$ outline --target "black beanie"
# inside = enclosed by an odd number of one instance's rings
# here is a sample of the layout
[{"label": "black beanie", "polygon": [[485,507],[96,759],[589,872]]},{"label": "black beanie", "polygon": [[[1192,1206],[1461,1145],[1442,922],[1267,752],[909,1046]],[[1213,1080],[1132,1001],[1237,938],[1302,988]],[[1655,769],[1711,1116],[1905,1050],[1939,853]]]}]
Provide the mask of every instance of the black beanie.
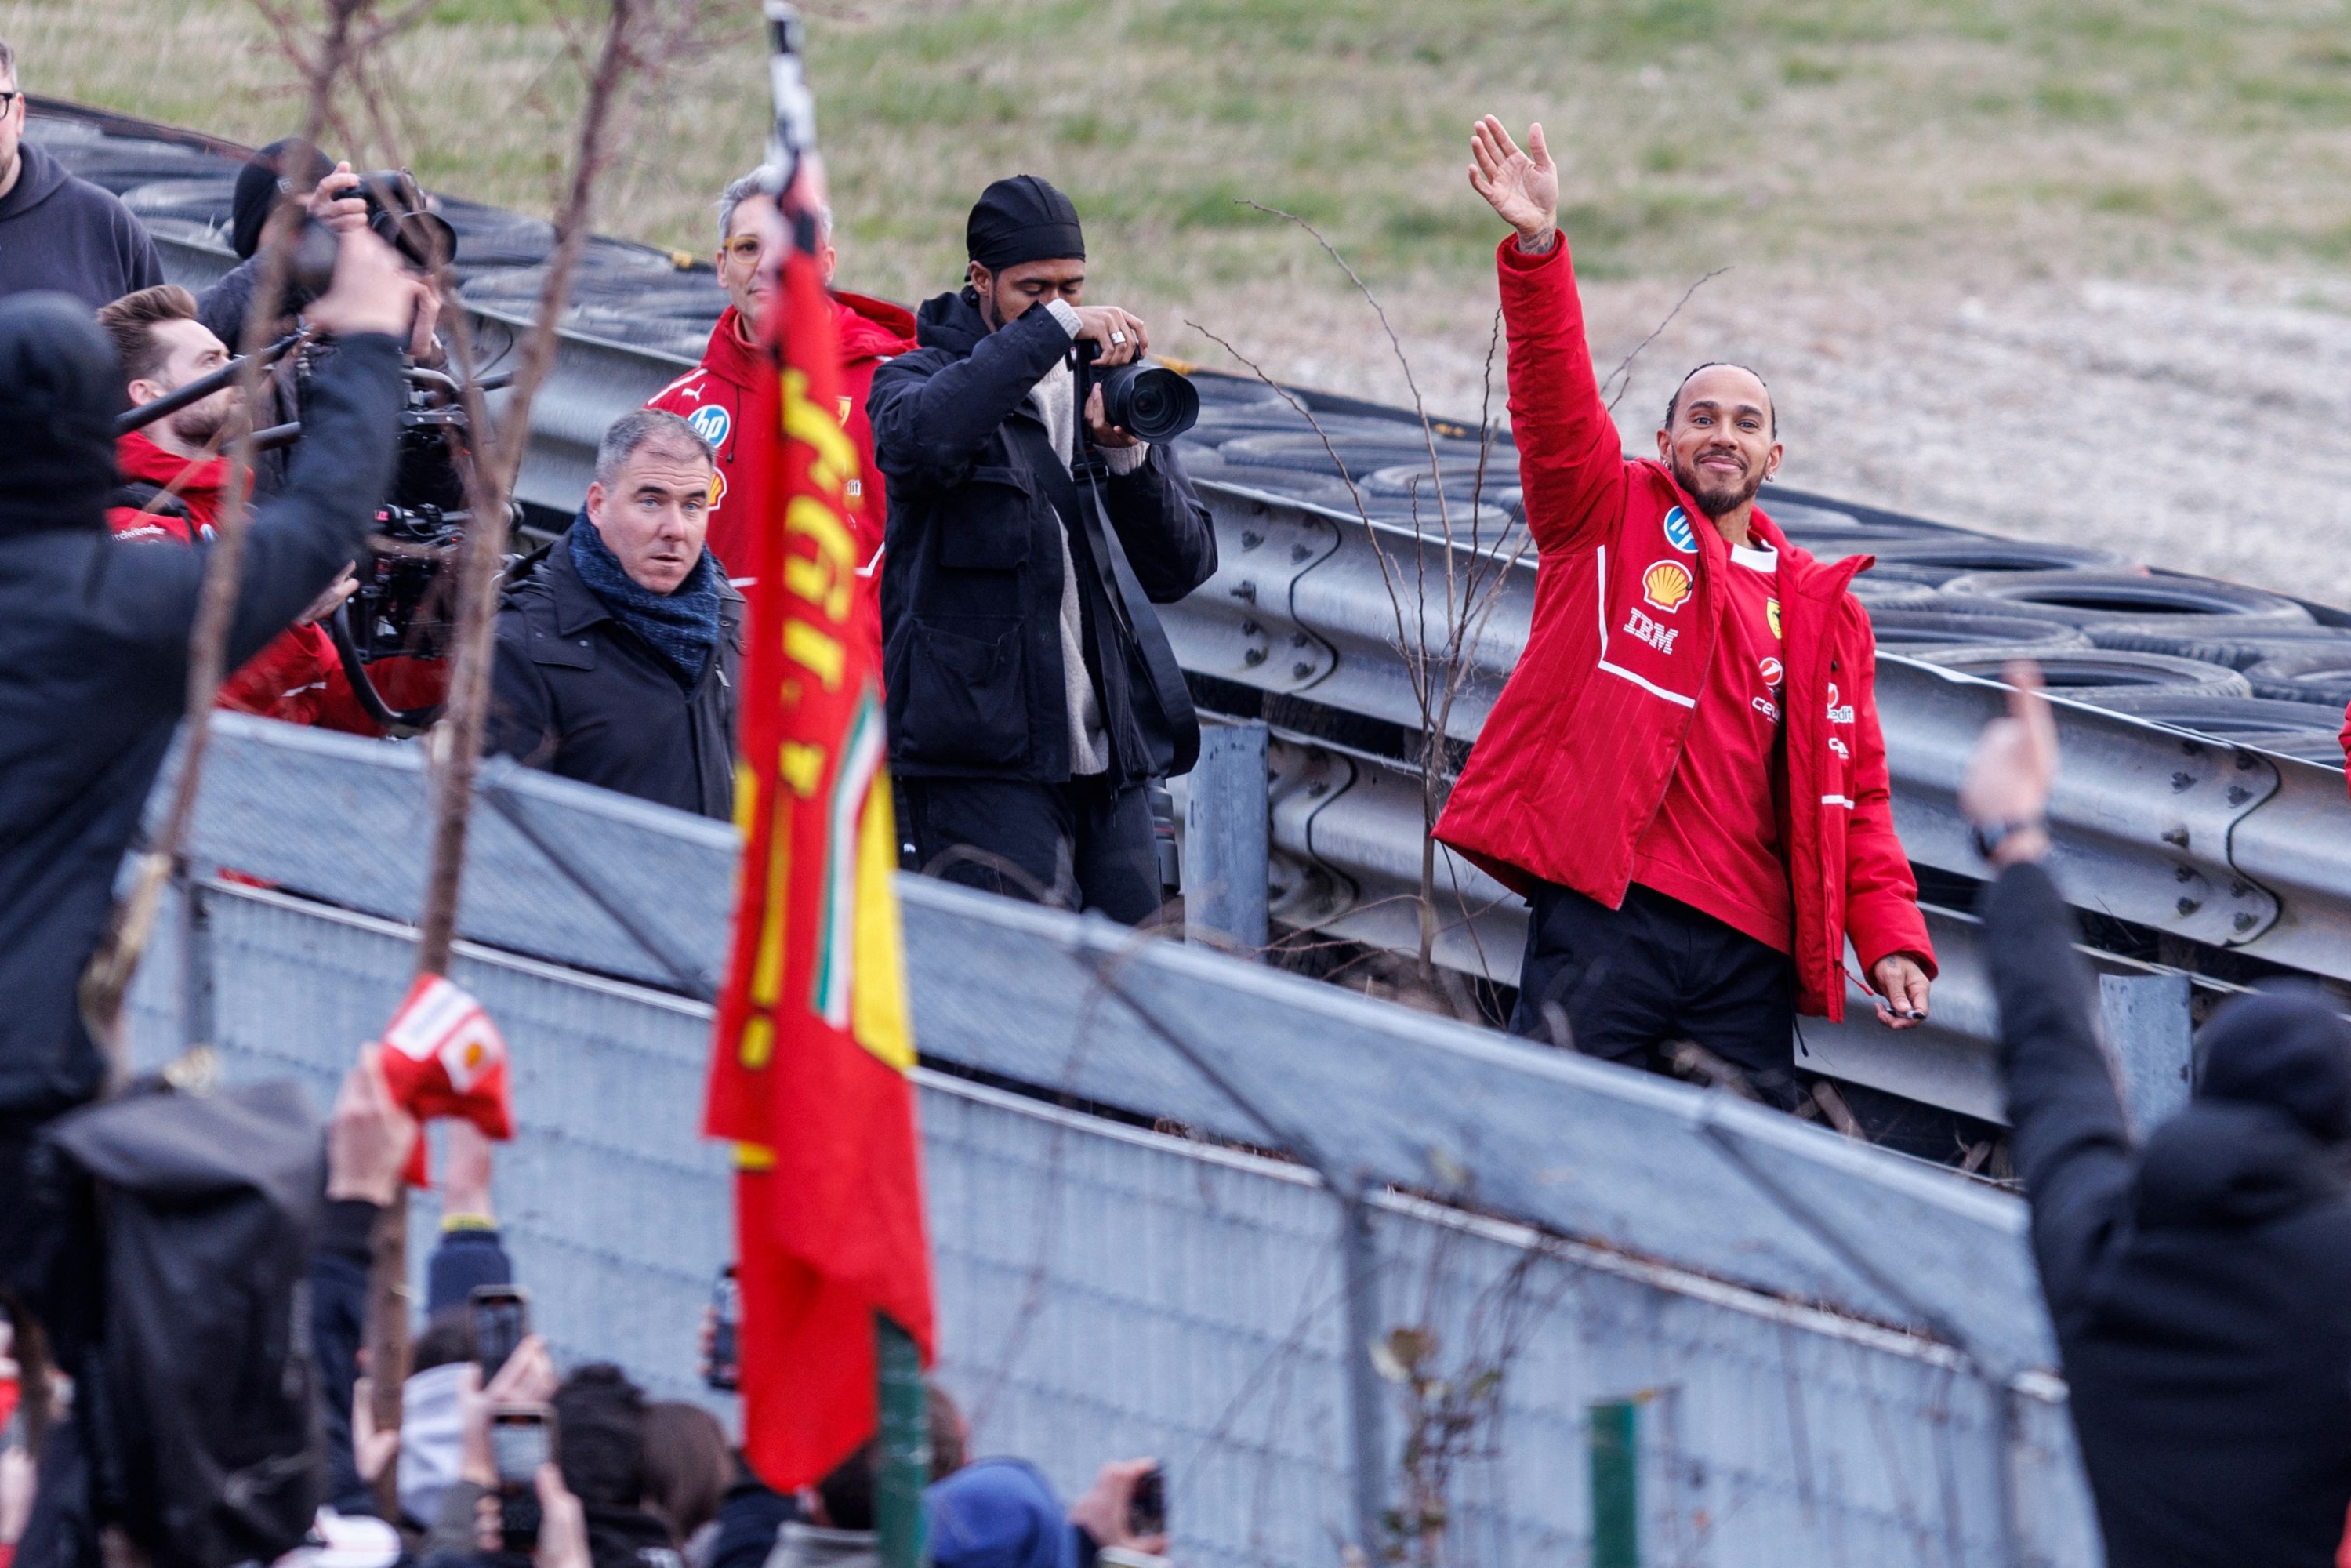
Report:
[{"label": "black beanie", "polygon": [[2286,1113],[2306,1130],[2327,1145],[2351,1141],[2351,1027],[2314,988],[2295,987],[2237,999],[2220,1010],[2197,1041],[2200,1068],[2196,1093],[2204,1098],[2272,1106]]},{"label": "black beanie", "polygon": [[967,257],[994,271],[1033,261],[1085,257],[1081,227],[1076,209],[1065,195],[1040,177],[1022,175],[998,180],[988,186],[971,211],[967,225]]},{"label": "black beanie", "polygon": [[0,299],[0,535],[72,528],[103,528],[105,503],[116,484],[114,417],[128,402],[113,345],[85,304],[62,293],[32,292]]},{"label": "black beanie", "polygon": [[335,166],[317,147],[298,138],[286,138],[260,149],[239,172],[233,195],[231,237],[233,248],[241,258],[251,258],[257,250],[264,225],[277,201],[280,179],[290,182],[296,190],[308,191]]}]

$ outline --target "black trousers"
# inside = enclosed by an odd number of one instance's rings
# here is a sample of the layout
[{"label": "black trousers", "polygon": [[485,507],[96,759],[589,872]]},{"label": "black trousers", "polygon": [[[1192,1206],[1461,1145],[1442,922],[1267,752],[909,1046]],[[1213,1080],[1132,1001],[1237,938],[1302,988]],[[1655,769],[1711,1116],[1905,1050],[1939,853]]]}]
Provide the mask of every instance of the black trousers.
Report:
[{"label": "black trousers", "polygon": [[1114,789],[1100,775],[1057,784],[972,778],[904,778],[898,781],[905,813],[904,836],[914,847],[915,870],[965,885],[1060,907],[1095,909],[1127,925],[1138,925],[1158,912],[1163,901],[1147,789],[1142,782]]},{"label": "black trousers", "polygon": [[1617,911],[1570,889],[1545,883],[1534,894],[1512,1033],[1573,1048],[1583,1054],[1660,1072],[1672,1071],[1672,1049],[1687,1040],[1735,1067],[1766,1103],[1792,1110],[1805,1094],[1794,1071],[1792,966],[1788,956],[1677,900],[1635,883]]}]

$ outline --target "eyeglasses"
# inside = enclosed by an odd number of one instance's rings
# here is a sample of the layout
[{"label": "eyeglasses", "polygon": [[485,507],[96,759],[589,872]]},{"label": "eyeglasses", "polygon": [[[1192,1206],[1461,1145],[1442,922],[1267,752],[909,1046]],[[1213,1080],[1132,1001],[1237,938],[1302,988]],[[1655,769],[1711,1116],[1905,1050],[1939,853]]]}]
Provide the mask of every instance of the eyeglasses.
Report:
[{"label": "eyeglasses", "polygon": [[727,241],[722,247],[726,255],[737,261],[749,262],[758,260],[764,250],[764,241],[757,235],[741,235]]},{"label": "eyeglasses", "polygon": [[16,101],[23,96],[21,89],[0,91],[0,115],[5,115],[12,109]]}]

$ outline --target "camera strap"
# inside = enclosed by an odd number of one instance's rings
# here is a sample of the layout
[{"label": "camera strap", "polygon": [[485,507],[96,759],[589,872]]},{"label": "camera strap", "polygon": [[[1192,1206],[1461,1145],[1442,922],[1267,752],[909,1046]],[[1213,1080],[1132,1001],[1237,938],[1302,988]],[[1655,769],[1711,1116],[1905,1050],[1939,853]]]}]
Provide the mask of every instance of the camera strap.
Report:
[{"label": "camera strap", "polygon": [[1072,466],[1071,478],[1078,493],[1076,511],[1111,609],[1143,660],[1161,723],[1141,726],[1151,750],[1154,773],[1163,779],[1188,773],[1197,759],[1200,742],[1198,720],[1185,678],[1156,612],[1136,578],[1109,517],[1102,493],[1100,459],[1090,453]]}]

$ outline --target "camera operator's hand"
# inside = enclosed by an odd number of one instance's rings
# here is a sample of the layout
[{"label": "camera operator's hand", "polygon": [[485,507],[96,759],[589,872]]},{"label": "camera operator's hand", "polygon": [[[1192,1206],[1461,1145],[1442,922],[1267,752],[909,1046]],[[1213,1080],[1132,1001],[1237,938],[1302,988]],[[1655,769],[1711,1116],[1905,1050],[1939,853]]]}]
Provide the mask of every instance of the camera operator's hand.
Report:
[{"label": "camera operator's hand", "polygon": [[367,227],[367,205],[358,193],[361,183],[348,162],[343,162],[320,180],[308,197],[307,204],[308,213],[339,233]]},{"label": "camera operator's hand", "polygon": [[551,1400],[560,1383],[542,1337],[535,1333],[525,1336],[486,1388],[481,1385],[478,1365],[468,1364],[459,1373],[460,1477],[495,1490],[497,1476],[490,1444],[490,1414],[501,1404],[543,1404]]},{"label": "camera operator's hand", "polygon": [[347,1073],[336,1101],[328,1127],[329,1200],[364,1200],[382,1208],[398,1199],[402,1170],[418,1131],[418,1124],[392,1102],[380,1061],[381,1046],[368,1045],[361,1050],[359,1062]]},{"label": "camera operator's hand", "polygon": [[375,332],[399,340],[407,339],[424,284],[409,273],[396,252],[363,226],[340,234],[331,285],[326,294],[303,311],[307,322],[337,338]]},{"label": "camera operator's hand", "polygon": [[1076,307],[1081,324],[1075,338],[1081,341],[1091,340],[1098,345],[1099,352],[1094,363],[1097,369],[1111,369],[1134,361],[1147,348],[1147,332],[1140,319],[1117,307]]},{"label": "camera operator's hand", "polygon": [[327,620],[356,591],[358,585],[352,566],[347,565],[340,575],[297,619],[296,624],[317,624]]},{"label": "camera operator's hand", "polygon": [[592,1568],[582,1503],[564,1484],[559,1466],[551,1462],[539,1467],[535,1483],[541,1511],[541,1522],[532,1562],[535,1568]]},{"label": "camera operator's hand", "polygon": [[437,368],[446,362],[446,352],[436,337],[437,318],[443,302],[440,292],[428,279],[418,278],[419,293],[410,330],[408,351],[413,361],[429,368]]},{"label": "camera operator's hand", "polygon": [[1521,151],[1497,117],[1488,115],[1473,126],[1469,181],[1472,186],[1520,235],[1520,249],[1531,253],[1547,252],[1555,241],[1560,181],[1540,123],[1531,124],[1528,149]]},{"label": "camera operator's hand", "polygon": [[1108,448],[1126,448],[1143,444],[1141,439],[1117,426],[1108,423],[1104,412],[1104,398],[1102,389],[1098,385],[1092,388],[1084,413],[1091,439],[1098,446]]}]

